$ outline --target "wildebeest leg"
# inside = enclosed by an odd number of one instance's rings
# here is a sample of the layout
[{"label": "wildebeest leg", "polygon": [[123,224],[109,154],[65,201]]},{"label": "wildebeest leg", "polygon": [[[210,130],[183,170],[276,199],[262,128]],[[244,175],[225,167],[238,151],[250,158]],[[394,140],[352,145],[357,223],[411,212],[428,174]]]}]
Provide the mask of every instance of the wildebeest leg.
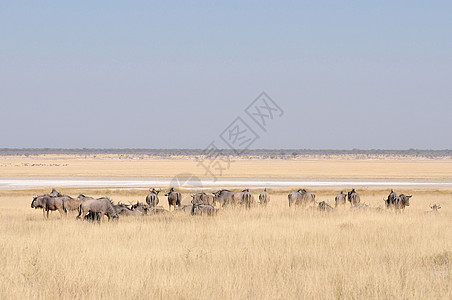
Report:
[{"label": "wildebeest leg", "polygon": [[79,208],[79,213],[77,217],[76,216],[76,220],[79,219],[80,219],[81,215],[82,217],[82,214],[84,218],[84,214],[83,214],[84,212],[81,206],[81,204]]},{"label": "wildebeest leg", "polygon": [[62,208],[58,208],[58,210],[60,214],[60,215],[62,218],[64,214],[65,214],[63,209]]},{"label": "wildebeest leg", "polygon": [[47,209],[46,211],[47,219],[49,218],[49,211],[51,210]]},{"label": "wildebeest leg", "polygon": [[46,212],[44,207],[43,209],[43,217],[45,220],[46,216]]},{"label": "wildebeest leg", "polygon": [[103,218],[104,214],[103,212],[100,212],[98,218],[97,216],[98,219],[99,224]]}]

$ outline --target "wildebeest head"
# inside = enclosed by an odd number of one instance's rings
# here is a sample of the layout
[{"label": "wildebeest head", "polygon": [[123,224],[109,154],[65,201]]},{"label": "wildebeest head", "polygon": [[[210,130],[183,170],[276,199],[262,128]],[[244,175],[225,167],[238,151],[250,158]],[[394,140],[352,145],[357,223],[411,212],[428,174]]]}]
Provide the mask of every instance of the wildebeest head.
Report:
[{"label": "wildebeest head", "polygon": [[203,204],[203,203],[202,199],[203,195],[207,195],[203,192],[202,193],[192,194],[191,195],[192,199],[191,202],[194,206],[195,205]]},{"label": "wildebeest head", "polygon": [[41,202],[39,197],[37,195],[35,196],[34,197],[31,203],[31,208],[38,208],[42,207],[41,203],[39,202]]},{"label": "wildebeest head", "polygon": [[408,195],[400,194],[399,196],[395,198],[394,202],[396,210],[397,209],[404,209],[405,207],[410,205],[409,201],[412,196],[413,195]]},{"label": "wildebeest head", "polygon": [[54,188],[52,188],[52,190],[49,195],[49,196],[54,197],[61,197],[65,195],[62,194]]},{"label": "wildebeest head", "polygon": [[135,210],[140,212],[144,214],[147,214],[147,212],[150,207],[144,203],[140,203],[138,200],[136,204],[132,204],[131,202],[131,210]]},{"label": "wildebeest head", "polygon": [[150,192],[155,194],[158,195],[158,194],[160,191],[161,190],[157,190],[154,188],[150,189],[152,188],[149,189]]},{"label": "wildebeest head", "polygon": [[174,187],[171,187],[169,192],[164,195],[167,196],[171,193],[175,192]]},{"label": "wildebeest head", "polygon": [[402,201],[403,201],[405,206],[409,206],[410,205],[410,201],[409,203],[411,197],[413,196],[411,195],[402,195],[404,194],[401,195]]}]

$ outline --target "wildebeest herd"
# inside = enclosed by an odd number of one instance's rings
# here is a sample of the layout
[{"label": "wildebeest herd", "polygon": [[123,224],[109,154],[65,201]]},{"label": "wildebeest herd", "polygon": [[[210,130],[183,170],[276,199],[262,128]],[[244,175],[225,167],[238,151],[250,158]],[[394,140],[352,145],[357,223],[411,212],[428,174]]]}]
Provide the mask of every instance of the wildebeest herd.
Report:
[{"label": "wildebeest herd", "polygon": [[[182,205],[182,194],[171,187],[169,191],[164,194],[167,198],[169,211],[158,205],[160,189],[150,188],[149,193],[145,198],[145,203],[131,203],[127,204],[121,203],[114,204],[108,197],[94,198],[81,194],[74,198],[68,195],[64,195],[52,188],[51,193],[33,197],[30,208],[43,209],[44,218],[48,218],[50,211],[59,211],[61,216],[66,215],[68,211],[78,211],[77,219],[82,219],[92,221],[96,220],[101,221],[105,215],[109,219],[115,220],[122,216],[139,216],[165,214],[171,211],[175,213],[179,212],[194,215],[201,215],[214,216],[220,208],[237,207],[251,208],[258,205],[266,207],[270,201],[270,195],[266,189],[258,196],[258,203],[248,188],[241,191],[232,191],[224,189],[211,193],[199,192],[191,195],[191,205]],[[341,191],[335,198],[335,204],[334,208],[326,201],[317,202],[315,194],[304,189],[299,189],[288,194],[288,206],[309,207],[324,211],[331,211],[349,204],[353,209],[368,208],[367,204],[362,203],[359,194],[353,189],[348,192]],[[409,201],[412,195],[397,194],[392,190],[384,201],[386,208],[401,211],[410,205]],[[435,212],[441,207],[438,203],[431,207]]]}]

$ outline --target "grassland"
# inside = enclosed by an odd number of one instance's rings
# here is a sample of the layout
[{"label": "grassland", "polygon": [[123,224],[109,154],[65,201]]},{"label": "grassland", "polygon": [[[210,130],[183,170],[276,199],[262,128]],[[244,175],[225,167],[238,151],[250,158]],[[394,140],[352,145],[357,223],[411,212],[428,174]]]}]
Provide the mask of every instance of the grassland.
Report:
[{"label": "grassland", "polygon": [[[215,217],[193,217],[184,215],[150,216],[142,218],[121,218],[118,223],[91,224],[75,220],[75,214],[60,218],[58,213],[52,213],[49,220],[44,220],[41,211],[30,209],[31,196],[48,190],[0,190],[0,299],[97,299],[101,298],[144,299],[446,299],[452,298],[452,211],[451,206],[452,190],[435,188],[429,189],[416,188],[407,192],[414,194],[410,205],[402,215],[388,211],[354,211],[343,209],[327,214],[315,211],[287,208],[287,189],[270,190],[272,197],[269,207],[246,210],[223,210]],[[237,169],[230,171],[234,176],[261,171],[287,177],[287,173],[316,171],[323,176],[334,177],[343,168],[353,178],[362,171],[371,176],[393,176],[382,170],[392,171],[394,162],[351,161],[347,163],[333,161],[319,162],[318,166],[306,171],[303,166],[291,169],[286,162],[245,162],[237,162]],[[446,167],[450,162],[414,162],[406,163],[405,178],[449,178],[451,170]],[[146,192],[142,190],[90,189],[72,188],[60,190],[71,195],[86,193],[94,196],[107,195],[115,201],[130,201],[143,200]],[[128,167],[93,160],[80,162],[79,171],[97,175],[98,164],[110,165],[108,176],[141,173],[140,165],[129,161]],[[362,201],[373,207],[381,206],[383,196],[389,192],[386,188],[360,189]],[[332,200],[340,189],[320,188],[313,191],[319,200]],[[59,175],[59,167],[49,167],[53,172],[36,169],[36,176]],[[442,207],[439,214],[427,214],[429,203],[441,203]],[[189,167],[175,160],[166,162],[174,165],[174,171]],[[276,163],[280,167],[266,170],[261,165]],[[183,198],[186,204],[189,199],[189,191],[184,191]],[[157,174],[163,174],[165,167],[155,169]],[[20,177],[29,173],[22,170],[16,174]],[[151,161],[148,166],[150,172],[156,165]],[[11,177],[14,172],[10,171],[2,176]],[[368,171],[364,164],[373,164]],[[372,167],[382,164],[381,169]],[[253,191],[256,198],[259,191]]]}]

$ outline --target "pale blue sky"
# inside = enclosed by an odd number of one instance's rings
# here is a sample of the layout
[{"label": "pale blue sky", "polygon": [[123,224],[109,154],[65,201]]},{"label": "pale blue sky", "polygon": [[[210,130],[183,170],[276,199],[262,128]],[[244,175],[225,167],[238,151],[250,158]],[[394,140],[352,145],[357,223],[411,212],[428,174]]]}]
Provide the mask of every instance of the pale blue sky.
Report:
[{"label": "pale blue sky", "polygon": [[452,1],[237,1],[200,3],[183,1],[76,1],[0,1],[0,147],[123,148],[204,148],[213,140],[238,116],[247,117],[242,110],[264,90],[284,109],[284,115],[269,126],[267,133],[257,132],[262,137],[253,144],[253,148],[407,149],[411,148],[434,149],[452,148]]}]

